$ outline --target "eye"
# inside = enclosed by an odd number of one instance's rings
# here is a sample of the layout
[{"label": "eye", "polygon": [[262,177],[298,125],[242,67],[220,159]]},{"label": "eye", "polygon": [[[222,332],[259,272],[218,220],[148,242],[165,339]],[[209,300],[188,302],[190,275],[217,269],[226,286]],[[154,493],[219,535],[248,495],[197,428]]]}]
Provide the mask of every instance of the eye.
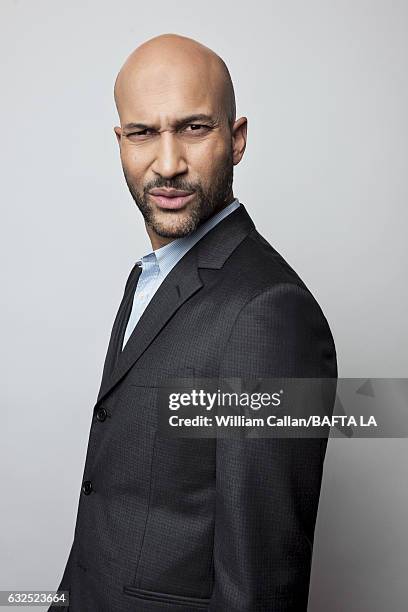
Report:
[{"label": "eye", "polygon": [[189,124],[189,126],[187,126],[192,128],[192,131],[197,131],[201,128],[208,128],[210,127],[205,125],[199,124]]},{"label": "eye", "polygon": [[152,131],[148,128],[145,129],[140,131],[130,133],[127,135],[128,137],[133,136],[143,136],[147,135],[147,132]]}]

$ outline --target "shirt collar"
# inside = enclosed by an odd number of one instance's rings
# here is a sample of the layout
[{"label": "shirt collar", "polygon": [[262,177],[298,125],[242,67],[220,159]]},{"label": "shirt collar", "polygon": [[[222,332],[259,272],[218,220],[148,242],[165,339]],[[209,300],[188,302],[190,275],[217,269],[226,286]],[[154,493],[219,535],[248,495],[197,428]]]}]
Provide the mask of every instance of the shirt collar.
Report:
[{"label": "shirt collar", "polygon": [[143,269],[157,268],[163,271],[173,258],[183,251],[189,250],[196,242],[236,208],[241,204],[236,197],[231,203],[202,223],[198,227],[194,232],[186,236],[175,239],[169,243],[143,256],[139,261]]}]

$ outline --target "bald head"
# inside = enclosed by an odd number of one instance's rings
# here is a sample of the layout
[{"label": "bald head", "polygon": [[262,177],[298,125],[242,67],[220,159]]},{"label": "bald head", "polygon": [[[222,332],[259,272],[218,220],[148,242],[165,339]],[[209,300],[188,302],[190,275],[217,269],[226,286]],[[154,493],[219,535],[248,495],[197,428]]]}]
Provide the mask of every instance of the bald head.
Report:
[{"label": "bald head", "polygon": [[[135,49],[128,57],[117,75],[114,88],[114,98],[119,117],[122,119],[129,104],[134,105],[147,93],[158,96],[168,93],[169,88],[176,87],[183,96],[182,85],[189,85],[211,97],[215,112],[226,120],[231,130],[236,117],[236,109],[234,89],[230,74],[224,61],[213,51],[204,45],[190,38],[170,33],[157,36],[145,42]],[[190,92],[184,91],[187,98]]]},{"label": "bald head", "polygon": [[163,34],[142,43],[125,61],[116,78],[114,94],[121,125],[114,127],[120,150],[120,156],[126,182],[133,198],[144,218],[147,231],[155,248],[192,232],[206,219],[233,201],[233,168],[241,160],[246,144],[246,117],[236,119],[235,99],[233,86],[227,66],[218,55],[202,44],[189,38],[173,34]]}]

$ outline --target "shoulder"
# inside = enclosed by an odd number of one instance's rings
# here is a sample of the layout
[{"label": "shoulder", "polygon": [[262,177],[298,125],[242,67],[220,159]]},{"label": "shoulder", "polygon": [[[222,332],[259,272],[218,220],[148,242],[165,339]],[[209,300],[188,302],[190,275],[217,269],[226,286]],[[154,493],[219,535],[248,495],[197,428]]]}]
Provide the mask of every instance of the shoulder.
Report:
[{"label": "shoulder", "polygon": [[257,231],[253,230],[241,243],[227,263],[229,278],[236,276],[236,294],[241,296],[235,305],[235,315],[231,324],[229,338],[224,350],[228,348],[231,361],[231,353],[262,356],[262,369],[269,371],[269,365],[276,373],[282,365],[285,372],[289,371],[288,364],[294,364],[290,371],[307,372],[311,375],[320,375],[324,363],[332,373],[336,371],[336,352],[334,342],[328,322],[319,304],[311,292],[295,271],[285,260]]},{"label": "shoulder", "polygon": [[236,305],[240,311],[245,308],[256,309],[262,309],[273,302],[276,306],[280,304],[289,309],[287,313],[299,311],[299,315],[304,308],[313,310],[320,316],[324,316],[316,299],[305,283],[298,274],[279,252],[254,228],[238,246],[224,265],[224,277],[231,293],[231,297],[236,299]]},{"label": "shoulder", "polygon": [[238,269],[244,281],[255,290],[265,287],[266,288],[272,284],[284,282],[296,284],[306,289],[306,287],[299,275],[276,249],[254,228],[239,245],[233,253],[227,263],[230,269]]}]

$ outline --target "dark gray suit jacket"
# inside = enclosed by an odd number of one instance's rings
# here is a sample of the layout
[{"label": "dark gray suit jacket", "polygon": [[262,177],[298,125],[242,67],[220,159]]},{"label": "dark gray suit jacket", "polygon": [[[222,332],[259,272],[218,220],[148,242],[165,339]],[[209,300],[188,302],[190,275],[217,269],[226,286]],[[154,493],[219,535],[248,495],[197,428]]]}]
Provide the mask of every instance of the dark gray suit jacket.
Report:
[{"label": "dark gray suit jacket", "polygon": [[329,326],[316,300],[292,268],[258,232],[242,204],[198,242],[168,274],[142,316],[121,354],[121,345],[140,269],[136,265],[131,271],[113,328],[106,358],[100,391],[94,408],[73,543],[59,589],[70,590],[70,612],[139,612],[197,610],[213,612],[303,612],[307,606],[314,531],[327,438],[293,439],[172,439],[159,436],[157,430],[157,388],[166,376],[240,377],[337,377],[336,352]]}]

